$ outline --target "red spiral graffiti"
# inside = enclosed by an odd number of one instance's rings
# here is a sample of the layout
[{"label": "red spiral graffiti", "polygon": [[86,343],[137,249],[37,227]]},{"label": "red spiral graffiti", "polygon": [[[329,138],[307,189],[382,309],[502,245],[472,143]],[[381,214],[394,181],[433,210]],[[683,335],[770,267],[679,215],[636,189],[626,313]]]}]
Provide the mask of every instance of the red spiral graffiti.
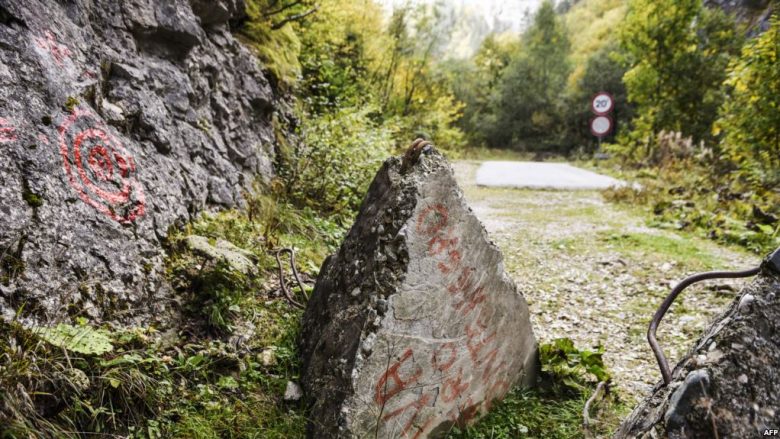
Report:
[{"label": "red spiral graffiti", "polygon": [[77,109],[58,127],[60,151],[63,159],[63,167],[71,186],[85,203],[122,224],[133,222],[145,214],[145,198],[142,186],[135,178],[136,167],[134,159],[114,136],[108,133],[104,126],[87,111]]},{"label": "red spiral graffiti", "polygon": [[11,123],[4,118],[0,118],[0,143],[6,143],[11,142],[16,140],[16,134],[15,129]]}]

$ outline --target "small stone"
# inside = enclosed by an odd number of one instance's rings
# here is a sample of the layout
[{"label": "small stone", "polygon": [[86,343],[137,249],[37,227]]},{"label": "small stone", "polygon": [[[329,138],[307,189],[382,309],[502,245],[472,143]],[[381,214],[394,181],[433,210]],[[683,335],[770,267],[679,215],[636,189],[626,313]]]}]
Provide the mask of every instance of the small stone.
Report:
[{"label": "small stone", "polygon": [[299,401],[303,396],[303,392],[301,388],[297,383],[288,380],[284,396],[284,401]]},{"label": "small stone", "polygon": [[276,365],[277,361],[276,362],[275,348],[269,348],[262,351],[259,356],[259,360],[263,366],[268,367]]},{"label": "small stone", "polygon": [[361,293],[361,291],[359,287],[357,287],[353,289],[351,293],[350,293],[352,297],[358,297]]},{"label": "small stone", "polygon": [[739,303],[738,308],[740,311],[745,311],[747,307],[751,305],[755,300],[755,297],[751,294],[745,294],[741,299]]},{"label": "small stone", "polygon": [[372,352],[373,346],[376,339],[376,334],[374,333],[369,333],[365,338],[361,346],[361,350],[362,349],[364,353],[369,354]]},{"label": "small stone", "polygon": [[748,383],[748,379],[747,375],[743,374],[741,374],[737,379],[740,384],[746,384]]}]

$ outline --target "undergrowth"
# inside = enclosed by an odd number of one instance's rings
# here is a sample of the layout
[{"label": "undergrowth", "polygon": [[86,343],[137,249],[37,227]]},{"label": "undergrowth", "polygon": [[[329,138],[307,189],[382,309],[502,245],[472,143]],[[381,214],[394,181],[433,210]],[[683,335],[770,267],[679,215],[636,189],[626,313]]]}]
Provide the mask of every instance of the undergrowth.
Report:
[{"label": "undergrowth", "polygon": [[705,165],[694,159],[669,160],[664,166],[651,170],[628,170],[619,175],[625,179],[636,182],[639,186],[607,189],[604,193],[607,200],[633,205],[646,206],[654,216],[648,225],[659,228],[691,232],[722,243],[743,247],[754,253],[767,253],[780,245],[780,193],[770,188],[765,189],[744,182],[735,176],[730,177],[713,170],[713,164]]},{"label": "undergrowth", "polygon": [[[283,247],[294,248],[306,291],[297,293],[303,301],[324,257],[334,250],[345,231],[307,209],[298,209],[272,196],[247,196],[248,208],[205,215],[168,237],[168,276],[182,306],[181,321],[164,328],[146,327],[92,326],[83,318],[50,327],[32,327],[22,319],[0,323],[0,438],[91,437],[95,434],[118,437],[143,438],[290,438],[303,436],[307,418],[302,403],[283,399],[288,383],[300,380],[297,341],[302,311],[291,306],[278,291],[278,274],[274,251]],[[193,250],[187,243],[191,236],[203,237],[211,246],[223,241],[252,262],[253,269],[243,273],[228,259],[212,258]],[[285,276],[290,276],[289,262],[284,267]]]},{"label": "undergrowth", "polygon": [[[540,346],[541,372],[537,387],[532,389],[516,388],[507,395],[504,400],[494,405],[490,412],[474,426],[453,429],[449,437],[454,439],[577,438],[585,437],[583,410],[587,401],[595,391],[598,381],[610,382],[610,377],[602,361],[603,348],[599,346],[595,350],[577,349],[569,338],[561,338]],[[617,428],[626,408],[616,395],[608,393],[603,399],[592,405],[590,413],[591,421],[589,431],[595,437],[606,437]]]}]

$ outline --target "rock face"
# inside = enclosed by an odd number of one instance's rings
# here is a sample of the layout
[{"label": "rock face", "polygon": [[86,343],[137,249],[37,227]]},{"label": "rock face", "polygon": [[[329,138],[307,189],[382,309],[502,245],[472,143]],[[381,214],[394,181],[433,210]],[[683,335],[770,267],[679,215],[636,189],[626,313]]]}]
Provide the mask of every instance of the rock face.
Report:
[{"label": "rock face", "polygon": [[704,4],[709,7],[721,8],[726,12],[735,16],[737,20],[748,25],[750,35],[754,35],[762,32],[768,29],[770,17],[776,8],[772,0],[704,0]]},{"label": "rock face", "polygon": [[309,436],[318,438],[407,437],[440,437],[455,423],[466,424],[481,415],[516,383],[532,384],[536,369],[536,345],[525,300],[504,271],[501,253],[489,240],[483,226],[467,206],[445,159],[437,151],[428,148],[422,155],[406,154],[413,164],[394,157],[386,161],[373,182],[356,221],[338,252],[325,261],[304,317],[302,340],[304,390],[312,404]]},{"label": "rock face", "polygon": [[162,254],[160,243],[171,225],[187,220],[204,208],[241,204],[241,194],[259,176],[271,176],[274,141],[271,113],[281,104],[252,54],[230,34],[231,20],[240,20],[244,9],[243,0],[73,0],[65,2],[46,0],[0,0],[0,256],[0,311],[8,318],[24,303],[25,312],[44,320],[76,314],[99,320],[125,320],[131,317],[141,320],[150,315],[159,315],[165,306],[166,287],[162,279]]},{"label": "rock face", "polygon": [[616,435],[615,439],[632,438],[739,438],[762,437],[765,429],[776,430],[780,423],[780,341],[777,336],[780,332],[780,276],[765,263],[763,274],[747,287],[726,313],[716,320],[694,347],[675,368],[670,386],[656,386],[652,395],[635,409]]}]

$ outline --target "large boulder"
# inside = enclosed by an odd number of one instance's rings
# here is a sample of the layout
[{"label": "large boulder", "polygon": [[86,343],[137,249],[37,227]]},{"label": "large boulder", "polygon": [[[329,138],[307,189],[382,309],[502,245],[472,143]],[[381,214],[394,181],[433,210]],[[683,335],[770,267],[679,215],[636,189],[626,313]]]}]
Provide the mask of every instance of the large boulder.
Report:
[{"label": "large boulder", "polygon": [[658,384],[651,395],[637,407],[623,424],[614,439],[641,438],[646,439],[667,437],[673,439],[749,438],[767,436],[766,431],[776,431],[780,426],[780,353],[780,286],[780,253],[774,262],[770,260],[764,264],[762,274],[746,287],[726,312],[717,319],[675,368],[669,385]]},{"label": "large boulder", "polygon": [[489,239],[483,226],[466,204],[445,158],[428,146],[424,151],[410,151],[404,160],[394,157],[385,162],[369,189],[358,216],[338,253],[326,259],[305,313],[302,333],[303,385],[311,405],[309,436],[318,438],[407,437],[438,437],[457,424],[463,425],[476,419],[515,384],[531,384],[535,377],[537,349],[526,302],[504,270],[501,252]]},{"label": "large boulder", "polygon": [[18,309],[38,321],[57,320],[80,314],[96,321],[107,320],[149,322],[150,316],[164,320],[171,303],[164,275],[162,243],[170,226],[188,221],[201,210],[242,204],[242,191],[249,189],[258,176],[270,178],[275,140],[272,115],[283,102],[274,92],[257,59],[232,36],[230,25],[243,17],[244,0],[68,0],[0,0],[0,259],[0,315],[10,319]]}]

